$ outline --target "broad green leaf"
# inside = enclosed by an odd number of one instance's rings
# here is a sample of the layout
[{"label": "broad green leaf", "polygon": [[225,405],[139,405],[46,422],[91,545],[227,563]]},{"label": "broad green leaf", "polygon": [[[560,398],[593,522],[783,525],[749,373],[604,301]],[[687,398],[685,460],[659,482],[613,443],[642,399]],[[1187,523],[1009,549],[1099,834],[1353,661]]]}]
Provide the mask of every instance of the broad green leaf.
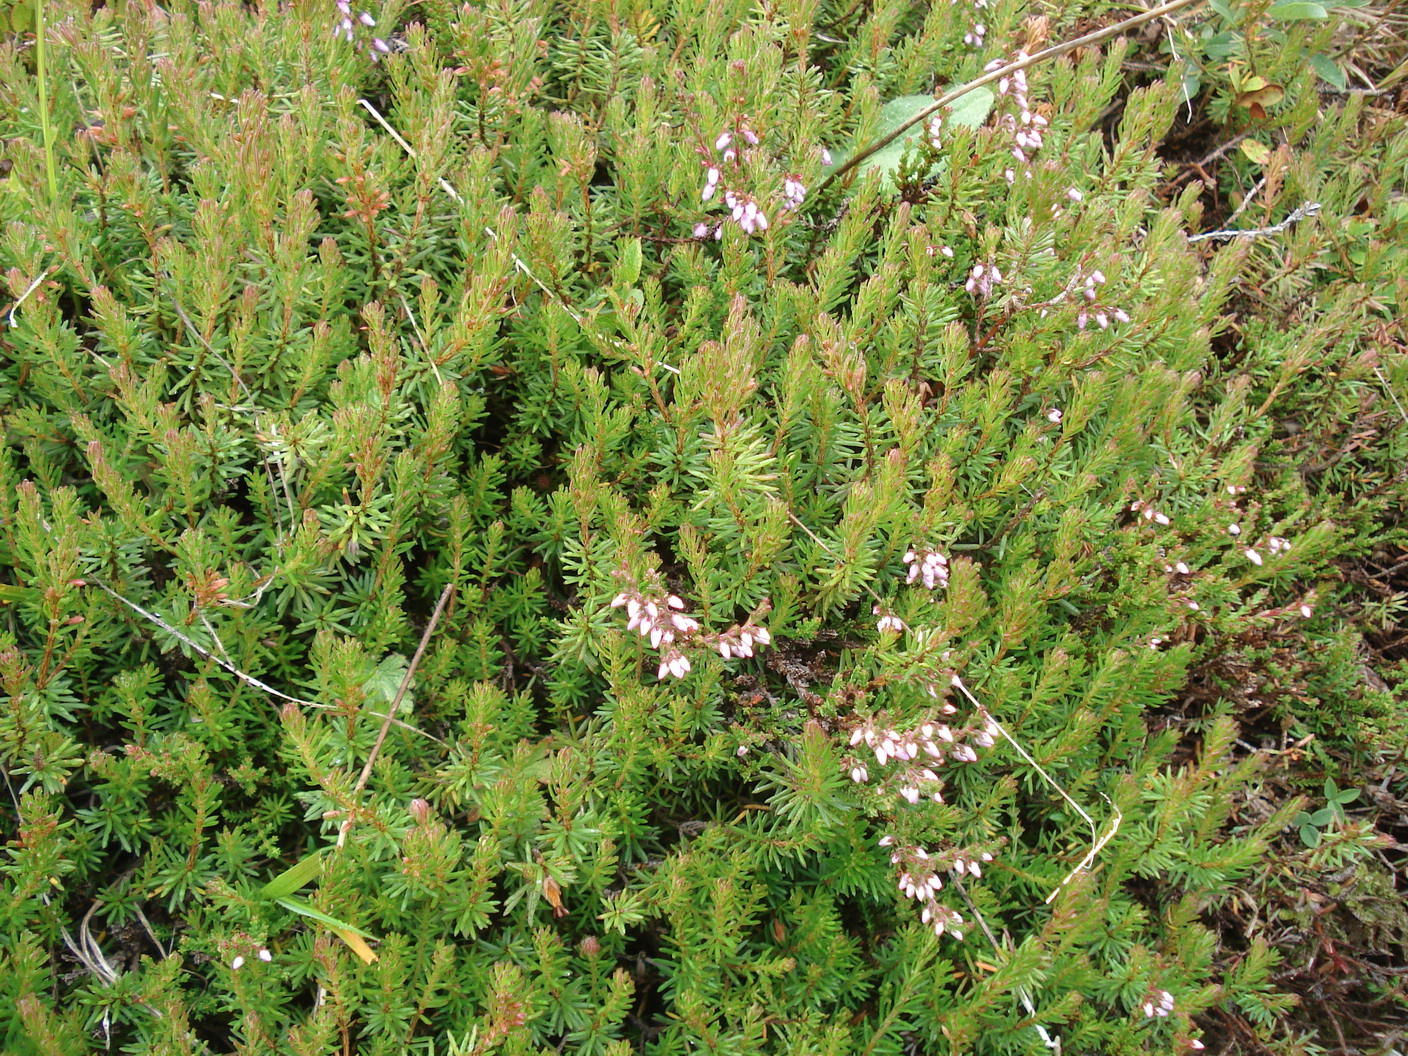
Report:
[{"label": "broad green leaf", "polygon": [[[394,699],[409,666],[409,659],[402,654],[392,653],[385,657],[379,664],[372,676],[364,683],[363,688],[374,704],[389,706]],[[401,702],[401,711],[410,711],[412,706],[412,694],[415,684],[414,678]]]},{"label": "broad green leaf", "polygon": [[1343,70],[1337,62],[1329,56],[1322,53],[1315,53],[1308,57],[1309,63],[1320,78],[1338,90],[1343,91],[1347,84],[1347,79]]},{"label": "broad green leaf", "polygon": [[[993,107],[995,95],[987,88],[978,88],[957,99],[952,106],[934,115],[942,118],[942,129],[958,126],[976,128],[981,126]],[[906,149],[928,134],[929,118],[916,123],[890,144],[867,159],[860,166],[862,173],[872,171],[880,172],[893,184]],[[881,110],[879,126],[867,143],[882,138],[911,121],[935,103],[935,95],[910,95],[888,101]],[[844,163],[844,155],[839,152],[832,160],[838,165]],[[942,170],[941,161],[931,169],[930,176]],[[863,148],[865,144],[857,144],[856,149]]]},{"label": "broad green leaf", "polygon": [[641,271],[643,257],[641,241],[637,239],[629,239],[622,248],[615,278],[622,288],[632,287],[637,281]]},{"label": "broad green leaf", "polygon": [[284,898],[305,886],[317,877],[321,873],[323,851],[319,850],[303,858],[270,881],[260,890],[261,897],[266,900],[276,900]]},{"label": "broad green leaf", "polygon": [[1285,2],[1274,4],[1266,13],[1268,18],[1281,21],[1324,20],[1328,18],[1328,13],[1325,7],[1320,4],[1303,0],[1285,0]]}]

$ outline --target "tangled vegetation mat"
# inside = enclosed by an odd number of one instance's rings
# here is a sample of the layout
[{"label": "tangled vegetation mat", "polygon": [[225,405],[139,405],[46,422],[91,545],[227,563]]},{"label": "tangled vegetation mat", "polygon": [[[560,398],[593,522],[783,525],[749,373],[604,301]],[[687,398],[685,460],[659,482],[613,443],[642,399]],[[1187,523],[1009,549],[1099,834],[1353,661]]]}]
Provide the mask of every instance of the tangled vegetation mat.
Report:
[{"label": "tangled vegetation mat", "polygon": [[6,1052],[931,1056],[953,1054],[1384,1053],[1405,1047],[1408,629],[1408,247],[1408,20],[1393,4],[1177,0],[1155,9],[1008,0],[348,0],[245,4],[2,0],[0,17],[0,761],[0,1047]]}]

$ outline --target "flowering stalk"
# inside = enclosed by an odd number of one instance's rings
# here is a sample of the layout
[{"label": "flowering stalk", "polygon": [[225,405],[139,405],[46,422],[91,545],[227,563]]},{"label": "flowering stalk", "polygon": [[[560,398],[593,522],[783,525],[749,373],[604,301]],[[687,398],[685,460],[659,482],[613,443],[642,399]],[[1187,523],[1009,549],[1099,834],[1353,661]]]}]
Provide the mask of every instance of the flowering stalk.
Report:
[{"label": "flowering stalk", "polygon": [[[625,608],[628,616],[627,629],[636,631],[661,655],[656,677],[662,680],[669,676],[680,679],[692,669],[686,649],[715,649],[723,659],[753,657],[755,647],[771,644],[770,631],[753,621],[771,609],[766,601],[741,625],[735,624],[724,632],[706,632],[697,620],[683,612],[685,604],[677,595],[665,593],[656,573],[651,573],[652,583],[643,590],[632,584],[615,596],[610,604],[614,608]],[[618,571],[617,576],[630,580],[627,573]]]},{"label": "flowering stalk", "polygon": [[[366,10],[359,11],[354,15],[350,0],[335,0],[338,15],[333,27],[333,34],[359,46],[356,35],[362,30],[376,27],[376,19]],[[384,39],[375,36],[370,38],[370,48],[369,53],[373,61],[378,61],[381,55],[389,53],[391,49]]]}]

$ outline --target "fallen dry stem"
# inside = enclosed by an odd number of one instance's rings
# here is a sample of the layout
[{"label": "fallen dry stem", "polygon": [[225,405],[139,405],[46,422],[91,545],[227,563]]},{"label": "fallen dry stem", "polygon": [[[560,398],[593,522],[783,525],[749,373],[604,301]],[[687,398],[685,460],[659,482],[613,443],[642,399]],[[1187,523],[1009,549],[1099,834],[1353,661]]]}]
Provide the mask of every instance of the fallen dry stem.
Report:
[{"label": "fallen dry stem", "polygon": [[[445,586],[393,699],[352,793],[354,799],[365,788],[370,778],[374,764],[393,722],[393,717],[400,705],[454,589],[452,581]],[[355,814],[350,811],[339,831],[337,846],[342,847],[355,820]]]}]

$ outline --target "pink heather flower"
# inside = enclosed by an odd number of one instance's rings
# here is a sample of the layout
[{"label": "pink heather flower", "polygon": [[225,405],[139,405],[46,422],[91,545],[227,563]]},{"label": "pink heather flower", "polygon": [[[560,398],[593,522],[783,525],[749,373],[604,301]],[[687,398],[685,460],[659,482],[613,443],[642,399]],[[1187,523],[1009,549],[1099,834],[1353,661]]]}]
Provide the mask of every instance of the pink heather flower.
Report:
[{"label": "pink heather flower", "polygon": [[1228,533],[1234,536],[1240,535],[1241,531],[1240,526],[1235,523],[1229,525],[1227,529]]},{"label": "pink heather flower", "polygon": [[1190,567],[1185,563],[1179,560],[1173,567],[1180,575],[1188,575],[1190,572]]},{"label": "pink heather flower", "polygon": [[806,193],[806,188],[797,178],[789,176],[784,181],[783,189],[784,195],[784,209],[795,209],[800,207],[804,200]]},{"label": "pink heather flower", "polygon": [[952,259],[954,255],[954,252],[951,247],[945,245],[940,248],[941,255],[948,259]]},{"label": "pink heather flower", "polygon": [[390,48],[384,40],[378,38],[374,38],[371,43],[374,50],[381,53],[390,53]]},{"label": "pink heather flower", "polygon": [[872,608],[872,614],[880,617],[877,623],[877,628],[880,632],[893,631],[897,633],[904,630],[905,626],[900,618],[883,610],[881,606],[877,604]]},{"label": "pink heather flower", "polygon": [[949,576],[947,559],[939,552],[926,549],[911,549],[902,557],[908,566],[906,584],[911,584],[921,578],[926,588],[931,590],[947,586]]},{"label": "pink heather flower", "polygon": [[272,955],[269,950],[265,948],[261,948],[258,952],[258,957],[262,962],[269,963],[272,961]]},{"label": "pink heather flower", "polygon": [[912,804],[917,804],[920,797],[919,789],[911,786],[906,786],[899,790],[902,797]]},{"label": "pink heather flower", "polygon": [[1259,567],[1263,564],[1263,560],[1259,553],[1253,549],[1247,549],[1245,552],[1246,557],[1255,565]]},{"label": "pink heather flower", "polygon": [[880,838],[878,842],[880,847],[887,847],[893,845],[895,842],[895,837],[891,835],[887,835]]},{"label": "pink heather flower", "polygon": [[705,238],[709,233],[709,227],[707,223],[700,222],[695,225],[693,231],[695,238]]},{"label": "pink heather flower", "polygon": [[671,650],[662,660],[657,673],[657,678],[663,680],[667,674],[680,679],[691,669],[688,659],[682,654],[676,650]]},{"label": "pink heather flower", "polygon": [[231,969],[237,971],[245,964],[245,958],[241,955],[234,958],[231,964]]},{"label": "pink heather flower", "polygon": [[718,136],[715,142],[715,150],[720,151],[724,151],[732,143],[733,137],[730,132],[726,131]]},{"label": "pink heather flower", "polygon": [[1059,408],[1053,408],[1048,411],[1046,416],[1049,421],[1054,424],[1058,424],[1062,421],[1063,413]]},{"label": "pink heather flower", "polygon": [[1299,610],[1303,618],[1309,619],[1313,615],[1313,611],[1310,605],[1304,603],[1300,605]]},{"label": "pink heather flower", "polygon": [[1067,198],[1073,202],[1079,202],[1083,200],[1083,194],[1079,189],[1072,187],[1067,190]]},{"label": "pink heather flower", "polygon": [[376,24],[375,20],[372,15],[365,11],[360,13],[358,17],[360,22],[365,26],[370,27],[374,27]]},{"label": "pink heather flower", "polygon": [[940,131],[941,133],[942,119],[937,114],[929,119],[927,128],[930,144],[936,150],[941,149],[942,145]]},{"label": "pink heather flower", "polygon": [[827,149],[823,148],[821,151],[821,158],[823,165],[828,166],[832,165],[833,162],[831,153]]},{"label": "pink heather flower", "polygon": [[742,758],[746,756],[749,750],[747,744],[740,744],[736,750],[736,757]]},{"label": "pink heather flower", "polygon": [[868,775],[867,771],[863,765],[857,765],[851,769],[850,774],[851,779],[856,783],[865,783],[868,779]]}]

